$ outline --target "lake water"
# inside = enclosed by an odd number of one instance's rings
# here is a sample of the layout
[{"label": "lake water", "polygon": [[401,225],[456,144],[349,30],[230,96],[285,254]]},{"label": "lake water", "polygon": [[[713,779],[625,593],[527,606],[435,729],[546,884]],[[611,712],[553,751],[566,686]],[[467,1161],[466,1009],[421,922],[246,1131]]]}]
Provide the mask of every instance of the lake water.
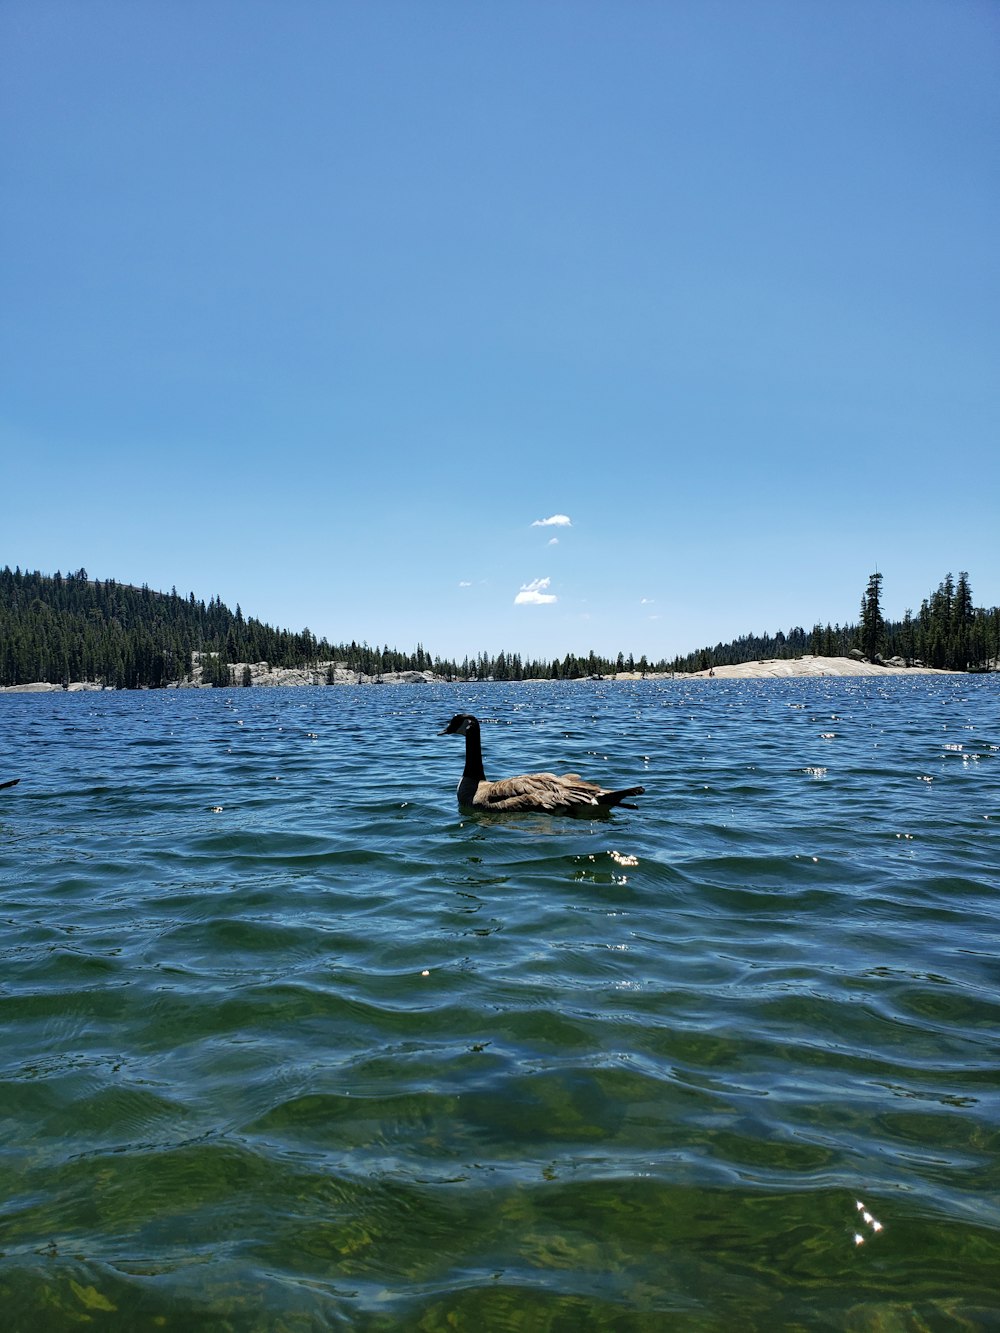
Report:
[{"label": "lake water", "polygon": [[[0,796],[0,1309],[5,1330],[542,1330],[971,1329],[1000,1327],[1000,679],[927,677],[847,680],[723,681],[242,690],[0,697],[0,776],[23,780]],[[456,710],[481,716],[488,775],[569,769],[614,785],[645,784],[641,807],[595,823],[548,817],[461,816],[454,801],[464,742],[436,734]]]}]

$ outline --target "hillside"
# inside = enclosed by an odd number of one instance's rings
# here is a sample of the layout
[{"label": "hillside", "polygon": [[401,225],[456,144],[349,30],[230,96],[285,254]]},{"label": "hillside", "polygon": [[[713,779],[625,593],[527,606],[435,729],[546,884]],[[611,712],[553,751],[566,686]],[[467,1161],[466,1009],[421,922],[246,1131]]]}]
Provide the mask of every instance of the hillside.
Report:
[{"label": "hillside", "polygon": [[295,678],[300,683],[341,683],[346,680],[398,678],[399,673],[433,674],[448,679],[578,679],[583,677],[704,671],[764,660],[789,661],[807,656],[842,658],[865,647],[868,660],[897,656],[904,666],[916,663],[943,670],[984,669],[1000,657],[1000,609],[974,608],[967,575],[948,576],[913,617],[908,613],[901,623],[884,622],[879,609],[880,575],[872,575],[858,624],[793,629],[771,635],[748,635],[668,661],[619,653],[614,660],[591,652],[549,660],[528,660],[515,653],[480,654],[457,661],[432,657],[420,644],[409,654],[394,648],[318,639],[307,628],[297,632],[275,628],[223,605],[218,596],[208,602],[109,580],[91,580],[85,570],[51,576],[7,568],[0,570],[0,689],[39,683],[63,687],[82,682],[110,688],[159,688],[182,685],[257,685]]}]

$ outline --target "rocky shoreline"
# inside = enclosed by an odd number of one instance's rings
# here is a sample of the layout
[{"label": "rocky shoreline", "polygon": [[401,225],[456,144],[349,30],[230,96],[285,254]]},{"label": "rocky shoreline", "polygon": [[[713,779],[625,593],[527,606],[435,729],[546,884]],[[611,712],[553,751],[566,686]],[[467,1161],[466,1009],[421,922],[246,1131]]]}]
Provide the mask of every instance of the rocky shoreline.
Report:
[{"label": "rocky shoreline", "polygon": [[[233,679],[231,688],[245,686],[263,688],[359,685],[447,683],[446,678],[429,671],[410,671],[385,673],[376,677],[348,669],[341,663],[322,662],[313,668],[272,668],[265,662],[253,664],[232,663]],[[99,682],[72,682],[67,685],[35,682],[16,686],[0,687],[0,693],[37,693],[103,691],[110,688]],[[210,680],[203,680],[201,666],[196,663],[191,678],[167,684],[164,688],[170,690],[206,689],[215,687]]]},{"label": "rocky shoreline", "polygon": [[[795,659],[773,659],[712,668],[692,673],[621,672],[601,679],[610,681],[728,679],[777,679],[823,677],[850,677],[916,675],[956,675],[965,674],[919,666],[909,666],[896,662],[881,664],[848,657],[803,656]],[[319,662],[314,668],[271,668],[267,662],[232,665],[234,687],[247,685],[253,688],[398,684],[463,684],[429,671],[402,671],[373,676],[347,669],[342,662]],[[0,693],[40,693],[98,691],[109,688],[98,682],[73,682],[65,686],[42,681],[0,688]],[[191,679],[164,687],[168,689],[213,688],[203,680],[201,664],[196,659]],[[588,683],[591,678],[583,677],[568,684]]]},{"label": "rocky shoreline", "polygon": [[846,677],[936,675],[955,676],[963,673],[917,665],[908,666],[900,659],[892,659],[886,662],[872,662],[862,658],[837,656],[833,657],[805,655],[794,659],[771,659],[711,668],[687,675],[687,679],[709,678],[724,679],[750,679],[825,677]]}]

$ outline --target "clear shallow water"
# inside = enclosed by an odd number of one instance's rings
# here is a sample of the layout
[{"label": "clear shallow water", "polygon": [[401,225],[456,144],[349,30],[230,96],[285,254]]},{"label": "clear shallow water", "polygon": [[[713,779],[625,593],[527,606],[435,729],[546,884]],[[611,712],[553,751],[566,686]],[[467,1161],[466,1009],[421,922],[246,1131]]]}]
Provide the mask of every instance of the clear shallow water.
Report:
[{"label": "clear shallow water", "polygon": [[[0,697],[0,778],[21,775],[20,787],[0,794],[0,1303],[7,1329],[391,1329],[546,1330],[997,1328],[1000,1324],[1000,691],[995,677],[223,691]],[[480,714],[489,775],[546,767],[648,788],[640,809],[594,823],[553,818],[460,816],[454,801],[463,743],[435,734],[457,709]]]}]

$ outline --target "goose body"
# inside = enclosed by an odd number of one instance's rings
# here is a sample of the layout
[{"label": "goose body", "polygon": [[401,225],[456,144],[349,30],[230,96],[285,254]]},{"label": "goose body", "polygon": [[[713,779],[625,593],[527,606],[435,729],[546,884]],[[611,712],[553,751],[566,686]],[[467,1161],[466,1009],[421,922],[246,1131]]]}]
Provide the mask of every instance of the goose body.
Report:
[{"label": "goose body", "polygon": [[643,794],[645,788],[638,786],[616,790],[608,790],[587,781],[576,774],[557,775],[546,772],[531,773],[494,781],[487,780],[484,773],[479,720],[472,715],[457,714],[439,734],[464,735],[466,744],[465,765],[457,793],[459,806],[481,811],[567,814],[579,817],[599,817],[618,804],[630,809],[638,808],[626,802],[626,798]]},{"label": "goose body", "polygon": [[1,782],[0,783],[0,790],[12,787],[18,784],[20,780],[19,778],[15,778]]}]

